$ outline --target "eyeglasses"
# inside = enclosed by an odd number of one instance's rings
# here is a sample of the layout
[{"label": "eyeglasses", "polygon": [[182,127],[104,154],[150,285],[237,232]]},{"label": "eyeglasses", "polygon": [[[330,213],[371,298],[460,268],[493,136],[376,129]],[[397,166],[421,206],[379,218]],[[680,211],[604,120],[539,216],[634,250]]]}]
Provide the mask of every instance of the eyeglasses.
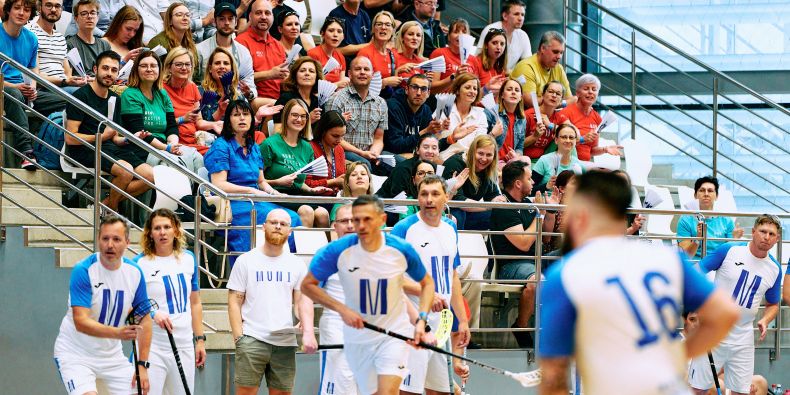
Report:
[{"label": "eyeglasses", "polygon": [[96,11],[89,11],[91,12],[85,11],[83,11],[78,14],[79,16],[84,18],[91,17],[96,17],[98,16],[98,12]]},{"label": "eyeglasses", "polygon": [[184,68],[188,68],[187,69],[192,67],[192,64],[188,62],[179,62],[175,63],[172,63],[173,67],[180,69]]},{"label": "eyeglasses", "polygon": [[189,12],[181,12],[177,13],[174,13],[173,16],[175,18],[182,18],[186,17],[187,18],[191,18],[192,14]]},{"label": "eyeglasses", "polygon": [[335,222],[338,223],[345,225],[347,225],[353,223],[353,218],[348,218],[344,219],[336,219]]},{"label": "eyeglasses", "polygon": [[415,84],[409,84],[408,86],[410,89],[417,90],[424,93],[428,92],[429,88],[430,89],[428,86],[419,86]]},{"label": "eyeglasses", "polygon": [[374,22],[374,27],[379,27],[392,28],[393,26],[393,24],[389,22],[376,22],[375,24]]},{"label": "eyeglasses", "polygon": [[416,2],[426,6],[436,7],[437,6],[437,2],[433,1],[416,1]]},{"label": "eyeglasses", "polygon": [[544,93],[558,96],[562,96],[562,92],[560,91],[558,91],[549,89]]},{"label": "eyeglasses", "polygon": [[58,4],[46,3],[44,5],[43,3],[43,8],[50,9],[56,9],[54,10],[62,9],[62,4]]},{"label": "eyeglasses", "polygon": [[275,227],[285,228],[290,227],[290,223],[285,221],[266,220],[265,223],[270,226]]},{"label": "eyeglasses", "polygon": [[288,115],[292,118],[296,119],[307,120],[309,115],[305,114],[291,113]]},{"label": "eyeglasses", "polygon": [[416,174],[418,176],[424,176],[431,175],[435,175],[435,172],[433,171],[417,171]]}]

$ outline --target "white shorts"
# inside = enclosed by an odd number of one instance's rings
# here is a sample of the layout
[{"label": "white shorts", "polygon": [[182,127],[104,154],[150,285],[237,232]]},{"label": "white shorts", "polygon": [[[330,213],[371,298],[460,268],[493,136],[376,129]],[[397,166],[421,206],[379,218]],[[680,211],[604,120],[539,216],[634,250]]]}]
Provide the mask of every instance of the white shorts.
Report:
[{"label": "white shorts", "polygon": [[359,395],[357,385],[354,379],[354,374],[347,361],[344,350],[322,350],[320,354],[320,366],[321,366],[319,395],[331,395],[335,394],[340,395]]},{"label": "white shorts", "polygon": [[372,342],[345,344],[344,350],[348,364],[352,371],[360,392],[364,394],[371,394],[378,391],[378,375],[389,375],[403,377],[408,373],[407,366],[409,344],[396,338],[383,337]]},{"label": "white shorts", "polygon": [[450,393],[447,358],[441,354],[428,350],[422,349],[420,350],[409,347],[409,354],[408,363],[409,373],[404,379],[399,390],[411,393],[422,394],[425,388],[439,392]]},{"label": "white shorts", "polygon": [[138,393],[133,386],[135,370],[133,365],[128,359],[121,355],[110,358],[94,359],[61,354],[55,356],[54,360],[62,381],[69,395],[81,395],[87,392],[99,392],[114,395],[128,395]]},{"label": "white shorts", "polygon": [[[159,395],[164,394],[177,395],[186,394],[173,352],[169,345],[165,350],[161,346],[152,344],[149,356],[150,367],[148,373],[150,386],[149,395]],[[194,346],[190,344],[189,346],[178,347],[178,351],[182,367],[188,384],[190,393],[194,393],[195,361]]]},{"label": "white shorts", "polygon": [[[715,367],[717,371],[724,369],[725,378],[723,386],[733,391],[743,393],[749,393],[754,369],[754,345],[740,345],[722,344],[712,351]],[[689,372],[689,383],[693,388],[703,390],[713,388],[714,384],[711,367],[707,355],[702,355],[692,360]]]}]

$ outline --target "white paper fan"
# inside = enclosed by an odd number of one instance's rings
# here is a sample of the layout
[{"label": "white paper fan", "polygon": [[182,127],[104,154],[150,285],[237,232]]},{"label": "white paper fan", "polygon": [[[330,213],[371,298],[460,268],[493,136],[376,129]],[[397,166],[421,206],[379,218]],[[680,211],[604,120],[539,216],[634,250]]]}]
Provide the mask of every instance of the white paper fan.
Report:
[{"label": "white paper fan", "polygon": [[150,50],[153,52],[158,56],[161,57],[167,54],[167,50],[163,47],[161,45],[157,45],[157,46]]},{"label": "white paper fan", "polygon": [[435,72],[444,73],[446,70],[446,63],[443,55],[436,58],[430,59],[419,64],[415,66],[427,72]]},{"label": "white paper fan", "polygon": [[71,64],[73,69],[83,78],[87,76],[86,72],[79,53],[78,49],[76,47],[67,52],[67,58]]},{"label": "white paper fan", "polygon": [[370,83],[368,93],[373,96],[379,96],[382,88],[382,78],[381,73],[377,71],[374,73]]},{"label": "white paper fan", "polygon": [[664,201],[660,194],[653,189],[651,188],[645,190],[644,205],[645,208],[655,208]]},{"label": "white paper fan", "polygon": [[498,105],[496,101],[492,92],[488,93],[482,97],[481,102],[484,108],[494,113],[498,113]]},{"label": "white paper fan", "polygon": [[532,103],[535,114],[536,121],[538,124],[542,124],[543,122],[542,116],[540,110],[536,93],[532,91],[531,95]]},{"label": "white paper fan", "polygon": [[474,44],[474,39],[471,35],[465,34],[460,34],[459,41],[461,64],[467,64],[467,60],[474,50],[476,48]]},{"label": "white paper fan", "polygon": [[526,84],[526,77],[525,79],[524,75],[520,75],[514,79],[519,82],[522,85]]},{"label": "white paper fan", "polygon": [[340,66],[339,62],[334,58],[330,57],[326,64],[324,66],[322,70],[324,75],[328,74]]},{"label": "white paper fan", "polygon": [[[408,211],[408,207],[403,205],[392,205],[386,204],[383,211],[396,214],[406,214]],[[393,197],[393,199],[407,199],[407,194],[402,190],[400,193]]]},{"label": "white paper fan", "polygon": [[134,60],[129,60],[120,70],[117,78],[123,81],[128,81],[132,68],[134,64]]},{"label": "white paper fan", "polygon": [[328,81],[324,80],[318,80],[318,100],[319,106],[323,106],[329,99],[336,90],[336,86],[332,83]]},{"label": "white paper fan", "polygon": [[286,59],[286,64],[290,65],[295,61],[303,47],[299,44],[294,44],[291,49],[287,54]]},{"label": "white paper fan", "polygon": [[328,167],[325,158],[319,157],[314,160],[295,172],[295,174],[301,174],[312,175],[322,177],[328,177]]},{"label": "white paper fan", "polygon": [[393,167],[396,165],[396,161],[394,155],[379,155],[378,158],[380,161],[388,165]]},{"label": "white paper fan", "polygon": [[596,130],[596,132],[599,132],[612,125],[616,123],[617,123],[617,118],[613,111],[608,111],[603,115],[601,124],[600,124]]},{"label": "white paper fan", "polygon": [[450,94],[442,93],[440,94],[436,94],[436,100],[437,102],[436,109],[433,115],[433,118],[439,120],[443,113],[448,118],[455,100],[455,94]]}]

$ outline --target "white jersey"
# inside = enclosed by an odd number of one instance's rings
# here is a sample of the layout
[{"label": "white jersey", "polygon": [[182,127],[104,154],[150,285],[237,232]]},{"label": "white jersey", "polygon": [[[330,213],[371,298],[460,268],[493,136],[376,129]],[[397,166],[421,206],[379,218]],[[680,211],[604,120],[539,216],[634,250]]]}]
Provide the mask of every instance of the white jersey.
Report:
[{"label": "white jersey", "polygon": [[541,358],[561,357],[574,355],[584,386],[585,394],[616,394],[675,395],[689,393],[685,378],[687,361],[680,335],[676,328],[680,327],[682,306],[691,311],[697,310],[714,290],[714,286],[687,262],[684,256],[672,249],[648,245],[619,236],[595,238],[565,257],[563,261],[550,269],[541,292],[542,303],[539,354]]},{"label": "white jersey", "polygon": [[[340,315],[336,311],[325,308],[322,313],[319,323],[319,336],[321,344],[343,344],[343,328],[344,324]],[[342,285],[337,274],[332,274],[326,281],[322,281],[320,285],[328,295],[337,300],[341,303],[345,304],[345,297]]]},{"label": "white jersey", "polygon": [[[174,254],[167,257],[148,257],[141,255],[136,258],[137,264],[143,272],[149,297],[157,302],[158,308],[168,314],[173,324],[173,335],[178,348],[187,347],[192,348],[193,331],[192,326],[192,313],[190,300],[191,292],[200,292],[198,279],[199,273],[196,261],[191,251],[185,251],[177,259]],[[152,344],[170,350],[170,344],[166,331],[154,323],[153,330]]]},{"label": "white jersey", "polygon": [[[346,305],[360,314],[366,322],[404,334],[409,333],[411,328],[406,312],[402,295],[403,274],[406,273],[419,282],[424,278],[426,272],[415,249],[403,239],[389,234],[383,234],[384,241],[379,249],[374,252],[365,251],[359,243],[358,235],[348,235],[325,246],[316,253],[310,265],[310,271],[318,281],[326,281],[332,274],[337,273],[343,288]],[[380,340],[387,336],[367,329],[358,330],[344,325],[344,343],[365,343]]]},{"label": "white jersey", "polygon": [[[421,219],[418,212],[401,220],[393,227],[391,234],[401,237],[415,247],[427,272],[431,275],[434,281],[435,294],[439,296],[450,306],[452,291],[453,274],[460,263],[460,258],[458,252],[458,237],[455,222],[443,217],[438,227],[430,226]],[[434,328],[438,327],[440,312],[429,312],[429,324]],[[416,295],[408,295],[409,299],[417,305],[420,301]]]},{"label": "white jersey", "polygon": [[725,344],[754,345],[753,323],[764,295],[769,304],[776,304],[780,302],[781,294],[781,267],[777,260],[769,254],[766,258],[758,258],[751,254],[747,243],[727,243],[717,248],[700,262],[700,267],[706,272],[716,270],[715,283],[718,288],[731,295],[740,308],[740,319],[721,343]]},{"label": "white jersey", "polygon": [[99,254],[95,253],[80,261],[72,270],[67,312],[61,323],[59,333],[55,343],[55,356],[79,356],[98,359],[115,357],[122,354],[121,340],[95,337],[77,331],[74,323],[72,307],[82,307],[90,309],[90,318],[103,325],[118,327],[126,326],[126,319],[133,306],[139,306],[147,303],[148,297],[142,271],[137,265],[125,257],[117,270],[107,270],[99,260]]},{"label": "white jersey", "polygon": [[293,325],[293,292],[299,290],[306,271],[303,261],[287,251],[276,257],[266,256],[259,247],[238,257],[231,272],[227,286],[229,290],[245,293],[245,298],[241,310],[244,334],[273,345],[282,346],[297,346],[295,335],[292,331]]}]

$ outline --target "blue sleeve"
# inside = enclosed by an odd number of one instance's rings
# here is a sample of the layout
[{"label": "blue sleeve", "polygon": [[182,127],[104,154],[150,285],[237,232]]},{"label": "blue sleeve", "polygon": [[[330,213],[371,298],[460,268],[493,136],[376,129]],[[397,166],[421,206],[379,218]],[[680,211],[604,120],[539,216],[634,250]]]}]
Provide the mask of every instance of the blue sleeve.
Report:
[{"label": "blue sleeve", "polygon": [[413,214],[397,222],[395,226],[394,226],[389,234],[405,239],[409,228],[419,220],[418,214]]},{"label": "blue sleeve", "polygon": [[677,228],[677,236],[682,237],[692,237],[696,236],[696,219],[691,216],[681,216],[678,223]]},{"label": "blue sleeve", "polygon": [[137,263],[138,263],[140,259],[144,256],[144,253],[139,253],[139,254],[132,258],[131,257],[132,262]]},{"label": "blue sleeve", "polygon": [[407,266],[406,273],[414,280],[419,282],[423,280],[427,273],[419,255],[413,247],[407,242],[401,239],[398,248],[403,254],[407,262]]},{"label": "blue sleeve", "polygon": [[355,244],[357,240],[357,235],[348,235],[340,239],[330,243],[317,251],[310,264],[309,270],[318,281],[326,281],[330,276],[338,271],[337,266],[338,260],[343,251]]},{"label": "blue sleeve", "polygon": [[460,254],[458,250],[458,232],[457,227],[455,222],[451,220],[446,217],[442,217],[442,221],[446,223],[451,226],[454,232],[456,249],[455,258],[453,264],[453,268],[456,269],[461,265]]},{"label": "blue sleeve", "polygon": [[545,282],[541,290],[541,300],[543,304],[540,319],[541,323],[538,350],[539,357],[560,357],[573,355],[575,346],[575,323],[577,314],[574,306],[564,288],[561,277],[563,263],[550,269]]},{"label": "blue sleeve", "polygon": [[773,285],[766,291],[765,296],[766,302],[770,304],[779,304],[781,297],[781,286],[782,270],[781,265],[773,256],[769,254],[771,261],[776,264],[779,270],[775,281]]},{"label": "blue sleeve", "polygon": [[222,137],[218,137],[211,146],[211,148],[205,153],[204,164],[209,172],[211,174],[230,170],[230,144]]},{"label": "blue sleeve", "polygon": [[199,281],[199,277],[200,273],[198,263],[192,251],[186,250],[186,254],[192,258],[194,265],[194,269],[191,282],[191,291],[195,292],[200,291]]},{"label": "blue sleeve", "polygon": [[707,280],[704,275],[694,268],[682,251],[678,251],[678,256],[683,272],[683,301],[684,309],[688,311],[696,311],[701,307],[715,289],[714,284]]},{"label": "blue sleeve", "polygon": [[136,269],[140,277],[138,285],[132,302],[132,306],[141,306],[148,302],[149,298],[148,298],[144,275],[141,269],[136,263],[128,262],[131,265]]},{"label": "blue sleeve", "polygon": [[88,272],[89,264],[79,264],[73,268],[70,280],[70,303],[72,307],[76,306],[80,307],[91,308],[92,294],[92,289]]},{"label": "blue sleeve", "polygon": [[699,263],[701,270],[705,273],[707,273],[714,270],[718,270],[726,257],[730,249],[737,244],[730,242],[721,245],[713,251],[705,256]]}]

